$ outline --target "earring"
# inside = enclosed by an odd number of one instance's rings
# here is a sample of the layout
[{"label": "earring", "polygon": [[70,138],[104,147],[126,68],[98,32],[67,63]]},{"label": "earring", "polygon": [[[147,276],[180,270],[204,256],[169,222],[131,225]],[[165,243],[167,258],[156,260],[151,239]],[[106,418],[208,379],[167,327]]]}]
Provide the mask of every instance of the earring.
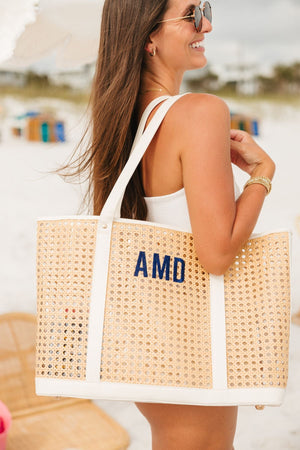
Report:
[{"label": "earring", "polygon": [[155,56],[156,54],[156,48],[153,48],[151,52],[150,51],[150,56]]}]

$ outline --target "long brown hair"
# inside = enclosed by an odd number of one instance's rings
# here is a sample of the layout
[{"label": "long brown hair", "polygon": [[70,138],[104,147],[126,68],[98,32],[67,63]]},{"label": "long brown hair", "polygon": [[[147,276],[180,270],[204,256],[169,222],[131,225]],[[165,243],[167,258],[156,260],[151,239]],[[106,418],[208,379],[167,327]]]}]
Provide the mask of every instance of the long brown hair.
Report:
[{"label": "long brown hair", "polygon": [[[88,190],[87,197],[93,204],[93,213],[99,215],[111,190],[122,170],[129,156],[137,126],[136,106],[147,39],[153,30],[158,27],[157,23],[162,17],[167,8],[168,0],[106,0],[103,7],[99,50],[89,104],[91,118],[90,123],[84,135],[91,129],[91,139],[87,149],[75,162],[76,171],[80,176],[83,172],[88,171]],[[140,170],[138,166],[126,189],[121,208],[121,217],[146,220],[147,209],[144,198],[144,192]]]}]

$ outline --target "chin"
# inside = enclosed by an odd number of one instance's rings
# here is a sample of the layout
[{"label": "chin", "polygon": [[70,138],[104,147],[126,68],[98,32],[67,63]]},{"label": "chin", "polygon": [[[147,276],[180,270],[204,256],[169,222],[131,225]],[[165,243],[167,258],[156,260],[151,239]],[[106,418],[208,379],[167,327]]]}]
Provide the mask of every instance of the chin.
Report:
[{"label": "chin", "polygon": [[187,70],[193,70],[202,68],[206,66],[207,64],[207,60],[205,56],[203,54],[200,60],[200,58],[192,64],[191,65]]}]

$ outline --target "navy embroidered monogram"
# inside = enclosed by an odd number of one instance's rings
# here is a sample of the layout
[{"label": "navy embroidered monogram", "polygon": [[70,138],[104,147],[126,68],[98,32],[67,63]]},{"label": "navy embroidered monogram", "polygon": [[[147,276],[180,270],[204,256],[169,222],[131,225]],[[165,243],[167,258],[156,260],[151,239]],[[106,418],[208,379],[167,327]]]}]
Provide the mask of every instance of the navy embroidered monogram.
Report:
[{"label": "navy embroidered monogram", "polygon": [[[161,265],[160,255],[154,252],[152,262],[152,272],[151,274],[152,278],[157,278],[161,279],[165,278],[165,280],[169,281],[170,277],[171,255],[164,255],[162,264]],[[174,257],[173,266],[173,281],[176,282],[181,283],[184,281],[185,273],[185,262],[182,258]],[[134,273],[134,276],[138,276],[140,271],[144,277],[148,277],[148,273],[146,255],[144,251],[140,251],[138,257]],[[180,272],[178,276],[178,271]]]}]

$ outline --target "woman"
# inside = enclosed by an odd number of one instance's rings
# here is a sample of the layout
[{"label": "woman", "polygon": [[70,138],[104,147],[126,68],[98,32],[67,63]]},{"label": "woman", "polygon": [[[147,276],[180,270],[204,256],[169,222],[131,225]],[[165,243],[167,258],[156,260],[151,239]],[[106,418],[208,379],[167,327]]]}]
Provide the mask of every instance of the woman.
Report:
[{"label": "woman", "polygon": [[[180,226],[188,221],[194,236],[195,247],[199,260],[206,270],[214,274],[223,274],[252,232],[271,182],[260,178],[246,187],[239,197],[235,193],[231,161],[253,177],[266,177],[271,181],[275,170],[274,163],[246,132],[230,129],[230,115],[227,105],[218,97],[206,94],[188,94],[183,96],[172,106],[146,152],[125,193],[121,211],[121,216],[145,220],[151,212],[151,220],[160,222],[164,208],[170,212],[168,224]],[[90,182],[95,214],[99,214],[108,195],[128,158],[138,124],[142,114],[148,104],[158,96],[178,94],[184,71],[204,67],[206,63],[203,41],[212,30],[209,4],[196,5],[187,0],[106,0],[103,11],[99,52],[92,94],[92,144],[80,163],[80,170],[91,168]],[[237,418],[237,406],[216,407],[148,403],[135,403],[151,426],[153,449],[173,450],[232,450]],[[150,115],[147,125],[158,107]]]}]

